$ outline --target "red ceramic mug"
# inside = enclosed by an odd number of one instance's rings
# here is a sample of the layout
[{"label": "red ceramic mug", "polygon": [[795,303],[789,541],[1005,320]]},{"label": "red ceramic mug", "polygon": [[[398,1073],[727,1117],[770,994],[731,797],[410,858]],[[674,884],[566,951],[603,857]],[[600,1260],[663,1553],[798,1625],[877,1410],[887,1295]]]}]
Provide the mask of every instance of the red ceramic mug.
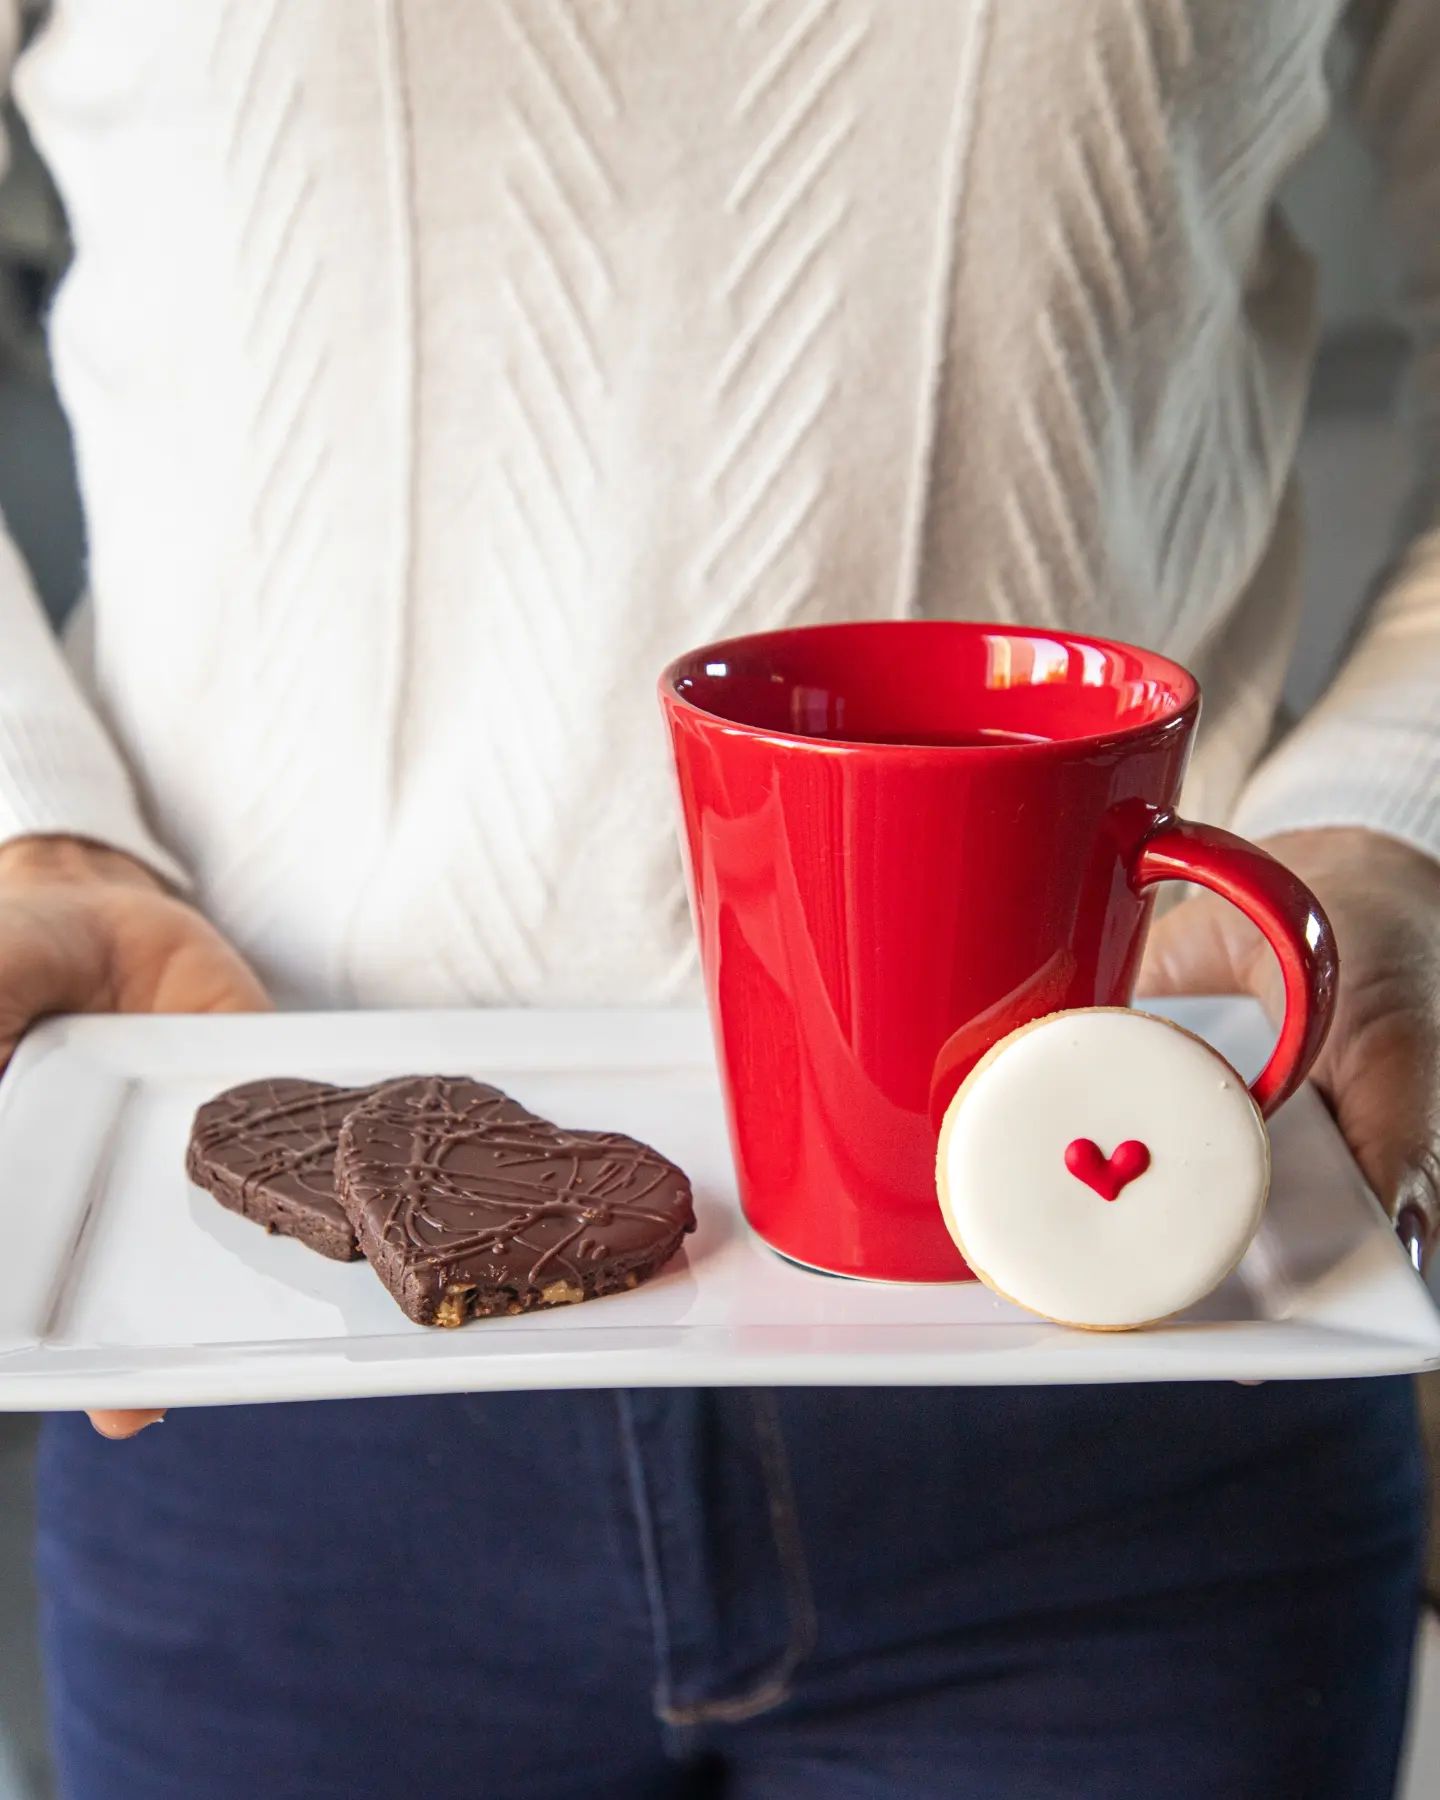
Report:
[{"label": "red ceramic mug", "polygon": [[840,624],[742,638],[690,652],[666,669],[660,686],[678,774],[692,896],[743,1207],[756,1232],[787,1257],[834,1274],[915,1281],[952,1280],[968,1275],[942,1221],[932,1176],[939,1117],[962,1077],[985,1050],[1017,1025],[1060,1008],[1129,1002],[1155,883],[1175,878],[1211,888],[1238,906],[1267,936],[1284,972],[1285,1012],[1276,1050],[1252,1091],[1269,1112],[1304,1079],[1329,1026],[1337,973],[1332,933],[1314,896],[1273,858],[1233,834],[1173,815],[1199,710],[1198,684],[1181,666],[1143,649],[1046,630],[924,621]]}]

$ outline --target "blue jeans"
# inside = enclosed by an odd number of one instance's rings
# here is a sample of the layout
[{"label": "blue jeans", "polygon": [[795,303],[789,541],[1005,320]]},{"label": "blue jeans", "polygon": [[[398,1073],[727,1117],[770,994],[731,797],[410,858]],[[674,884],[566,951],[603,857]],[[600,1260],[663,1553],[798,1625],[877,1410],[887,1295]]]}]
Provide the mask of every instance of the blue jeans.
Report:
[{"label": "blue jeans", "polygon": [[42,1460],[40,1565],[58,1752],[68,1800],[398,1800],[462,1792],[489,1800],[624,1800],[707,1795],[763,1800],[1380,1800],[1391,1793],[1402,1724],[1420,1558],[1420,1472],[1409,1383],[1022,1390],[523,1394],[184,1412],[125,1447],[105,1443],[74,1417],[51,1420]]}]

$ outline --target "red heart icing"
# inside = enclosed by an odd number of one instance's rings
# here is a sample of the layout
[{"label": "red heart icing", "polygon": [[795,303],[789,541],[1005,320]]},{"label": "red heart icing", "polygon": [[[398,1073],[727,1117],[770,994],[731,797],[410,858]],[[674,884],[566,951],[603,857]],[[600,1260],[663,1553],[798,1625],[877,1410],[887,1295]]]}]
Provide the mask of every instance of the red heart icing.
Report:
[{"label": "red heart icing", "polygon": [[1088,1138],[1077,1138],[1068,1145],[1063,1156],[1069,1173],[1085,1183],[1106,1201],[1114,1201],[1129,1183],[1144,1173],[1150,1165],[1151,1157],[1147,1146],[1139,1140],[1127,1140],[1119,1144],[1107,1160],[1094,1141]]}]

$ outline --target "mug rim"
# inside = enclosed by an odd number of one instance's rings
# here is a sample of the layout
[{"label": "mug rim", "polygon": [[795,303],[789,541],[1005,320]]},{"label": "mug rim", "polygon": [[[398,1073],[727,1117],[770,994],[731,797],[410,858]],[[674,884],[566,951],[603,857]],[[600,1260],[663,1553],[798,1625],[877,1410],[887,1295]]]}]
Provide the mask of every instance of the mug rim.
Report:
[{"label": "mug rim", "polygon": [[[1197,678],[1182,665],[1159,652],[1123,640],[1041,626],[1027,626],[971,620],[917,620],[877,619],[828,622],[736,635],[695,646],[672,658],[657,680],[662,706],[704,721],[711,728],[786,747],[851,757],[858,755],[931,761],[961,756],[992,759],[1032,759],[1088,753],[1113,746],[1134,745],[1195,726],[1202,696]],[[745,647],[832,634],[884,633],[928,629],[973,637],[1002,636],[1130,655],[1140,660],[1154,677],[1172,690],[1164,710],[1156,717],[1102,731],[1036,740],[944,745],[822,737],[727,718],[683,694],[677,686],[683,672],[698,660]]]}]

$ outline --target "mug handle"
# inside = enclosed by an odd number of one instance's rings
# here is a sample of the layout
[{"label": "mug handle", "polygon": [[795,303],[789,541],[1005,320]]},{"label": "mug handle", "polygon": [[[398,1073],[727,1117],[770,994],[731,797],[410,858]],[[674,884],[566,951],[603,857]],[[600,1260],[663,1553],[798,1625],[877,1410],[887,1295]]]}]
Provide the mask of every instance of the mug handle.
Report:
[{"label": "mug handle", "polygon": [[1137,892],[1171,879],[1203,886],[1237,907],[1263,934],[1278,959],[1283,979],[1284,1011],[1275,1050],[1251,1088],[1252,1098],[1267,1117],[1298,1089],[1322,1047],[1333,1018],[1339,963],[1333,931],[1316,897],[1283,864],[1253,844],[1226,830],[1169,816],[1142,840],[1131,863],[1130,880]]}]

